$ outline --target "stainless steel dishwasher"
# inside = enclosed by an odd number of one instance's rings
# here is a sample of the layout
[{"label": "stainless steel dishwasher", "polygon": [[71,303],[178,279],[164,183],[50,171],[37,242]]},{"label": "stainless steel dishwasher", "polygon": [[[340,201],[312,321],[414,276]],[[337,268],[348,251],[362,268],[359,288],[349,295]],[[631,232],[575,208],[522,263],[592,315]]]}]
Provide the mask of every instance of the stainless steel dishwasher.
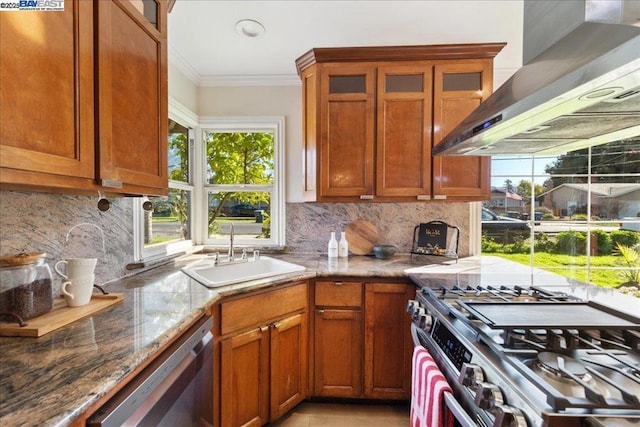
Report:
[{"label": "stainless steel dishwasher", "polygon": [[211,330],[213,323],[212,318],[207,316],[193,326],[103,406],[87,420],[87,426],[160,426],[183,427],[205,425],[212,425],[213,385],[213,337]]}]

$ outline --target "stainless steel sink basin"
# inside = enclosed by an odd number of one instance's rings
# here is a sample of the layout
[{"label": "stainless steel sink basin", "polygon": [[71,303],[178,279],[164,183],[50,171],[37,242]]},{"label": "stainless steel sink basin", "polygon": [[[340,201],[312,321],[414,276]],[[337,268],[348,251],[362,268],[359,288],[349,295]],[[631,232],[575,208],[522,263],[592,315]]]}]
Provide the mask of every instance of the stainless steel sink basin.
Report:
[{"label": "stainless steel sink basin", "polygon": [[256,260],[250,259],[246,262],[226,264],[224,261],[217,264],[212,260],[204,260],[183,268],[182,271],[205,286],[211,288],[215,288],[238,283],[306,270],[305,267],[295,264],[264,256]]}]

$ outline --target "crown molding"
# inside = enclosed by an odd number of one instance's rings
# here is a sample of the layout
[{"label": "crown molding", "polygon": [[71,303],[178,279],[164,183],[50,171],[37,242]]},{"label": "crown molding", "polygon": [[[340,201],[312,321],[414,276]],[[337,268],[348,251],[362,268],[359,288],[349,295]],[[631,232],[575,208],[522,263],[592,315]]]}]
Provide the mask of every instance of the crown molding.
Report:
[{"label": "crown molding", "polygon": [[198,86],[200,78],[200,76],[193,66],[170,45],[168,47],[168,58],[169,62],[173,65],[187,77],[194,85]]},{"label": "crown molding", "polygon": [[301,86],[301,79],[295,74],[289,75],[232,75],[210,76],[202,76],[199,80],[198,86],[203,87],[258,86]]}]

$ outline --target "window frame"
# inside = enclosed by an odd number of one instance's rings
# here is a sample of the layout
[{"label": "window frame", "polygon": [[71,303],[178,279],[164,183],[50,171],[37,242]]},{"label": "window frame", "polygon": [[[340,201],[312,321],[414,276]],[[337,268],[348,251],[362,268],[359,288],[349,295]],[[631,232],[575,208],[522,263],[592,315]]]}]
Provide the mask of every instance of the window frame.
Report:
[{"label": "window frame", "polygon": [[143,203],[148,197],[133,197],[133,224],[134,258],[137,261],[156,259],[187,250],[193,246],[195,226],[193,219],[197,194],[195,182],[196,171],[194,165],[196,157],[195,143],[198,125],[198,117],[177,101],[169,97],[169,119],[174,120],[189,129],[189,183],[178,181],[168,180],[168,189],[185,190],[191,192],[191,203],[190,214],[192,218],[189,234],[191,238],[186,240],[145,247],[144,242],[145,212],[142,208]]},{"label": "window frame", "polygon": [[[207,246],[219,247],[228,245],[228,238],[218,239],[210,239],[208,233],[208,195],[212,190],[248,192],[253,191],[270,191],[271,197],[270,201],[271,237],[267,239],[260,239],[258,244],[253,240],[236,238],[234,242],[238,247],[281,249],[285,246],[286,213],[285,196],[285,116],[228,117],[208,116],[200,119],[196,145],[198,150],[201,150],[200,157],[196,160],[198,164],[198,178],[202,185],[197,190],[202,209],[197,210],[197,240]],[[206,131],[223,132],[272,132],[274,141],[274,182],[270,184],[258,185],[236,184],[207,184],[206,179],[206,163],[204,143],[204,135]]]}]

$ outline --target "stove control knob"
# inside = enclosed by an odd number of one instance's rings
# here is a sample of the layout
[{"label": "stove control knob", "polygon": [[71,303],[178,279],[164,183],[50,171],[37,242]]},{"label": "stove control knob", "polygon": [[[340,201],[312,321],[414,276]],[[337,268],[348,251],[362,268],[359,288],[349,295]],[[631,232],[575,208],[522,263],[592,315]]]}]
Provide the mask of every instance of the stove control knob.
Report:
[{"label": "stove control knob", "polygon": [[464,386],[470,387],[474,387],[480,382],[484,381],[484,377],[482,369],[478,365],[469,363],[463,363],[461,370],[459,375],[458,382]]},{"label": "stove control knob", "polygon": [[412,318],[415,322],[418,322],[421,317],[422,316],[426,315],[425,309],[421,307],[418,307],[414,310]]},{"label": "stove control knob", "polygon": [[527,427],[528,425],[526,418],[522,412],[518,409],[514,407],[507,405],[496,405],[494,427]]},{"label": "stove control knob", "polygon": [[421,329],[426,331],[430,330],[430,327],[432,323],[432,319],[431,315],[427,314],[422,314],[424,315],[420,315],[418,326]]},{"label": "stove control knob", "polygon": [[490,383],[484,382],[479,382],[476,390],[475,401],[476,406],[482,409],[487,410],[492,410],[497,406],[501,406],[504,402],[503,398],[502,393],[499,388],[495,385]]},{"label": "stove control knob", "polygon": [[409,313],[413,314],[413,313],[415,309],[418,305],[418,302],[415,300],[408,300],[407,307],[406,311]]}]

